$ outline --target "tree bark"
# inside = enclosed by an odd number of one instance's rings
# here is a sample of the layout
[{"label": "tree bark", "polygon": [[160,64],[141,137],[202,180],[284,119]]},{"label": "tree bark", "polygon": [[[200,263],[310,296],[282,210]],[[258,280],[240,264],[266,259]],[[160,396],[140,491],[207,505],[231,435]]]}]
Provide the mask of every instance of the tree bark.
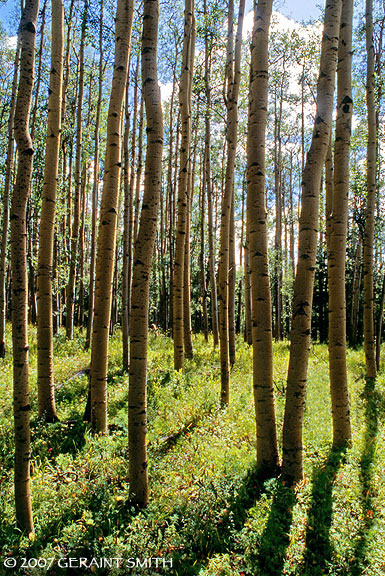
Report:
[{"label": "tree bark", "polygon": [[133,244],[135,244],[137,238],[139,225],[140,207],[140,189],[142,173],[143,164],[142,160],[143,152],[143,132],[144,110],[144,103],[143,96],[141,96],[141,101],[139,117],[138,145],[138,155],[136,175],[135,198],[135,213],[134,217],[133,240]]},{"label": "tree bark", "polygon": [[[275,341],[282,340],[283,336],[282,327],[282,309],[283,305],[282,298],[282,290],[283,276],[282,272],[283,264],[282,239],[282,192],[281,188],[282,156],[282,149],[281,128],[283,101],[283,80],[286,69],[283,68],[281,82],[279,97],[279,104],[277,108],[277,94],[275,94],[275,124],[274,128],[275,136],[274,159],[274,171],[275,205],[276,220],[275,231],[275,325]],[[285,58],[282,65],[285,66]]]},{"label": "tree bark", "polygon": [[183,310],[185,255],[185,248],[188,214],[188,191],[191,166],[190,154],[191,150],[191,88],[193,72],[194,36],[194,0],[185,0],[184,23],[184,34],[181,77],[179,95],[181,122],[182,127],[181,132],[180,161],[178,184],[177,219],[174,267],[173,302],[173,327],[174,349],[174,370],[180,370],[184,368],[184,317]]},{"label": "tree bark", "polygon": [[308,363],[311,335],[311,320],[318,231],[319,197],[323,167],[325,163],[331,131],[335,78],[341,8],[342,4],[341,0],[332,0],[325,5],[324,30],[321,47],[320,73],[318,80],[316,113],[312,139],[302,177],[301,215],[299,225],[299,238],[297,268],[294,286],[292,327],[283,434],[283,475],[289,483],[300,481],[303,476],[302,433],[304,414]]},{"label": "tree bark", "polygon": [[126,86],[134,5],[133,0],[118,0],[115,24],[115,55],[114,68],[107,122],[107,135],[105,169],[100,211],[100,222],[98,235],[95,280],[95,294],[94,319],[91,354],[90,378],[91,400],[91,422],[95,432],[105,432],[107,428],[107,380],[109,327],[111,316],[112,290],[113,286],[116,243],[116,234],[121,171],[122,118],[124,97]]},{"label": "tree bark", "polygon": [[99,142],[100,122],[103,91],[103,78],[104,74],[103,61],[104,54],[103,45],[103,19],[104,1],[100,0],[99,7],[100,12],[99,17],[99,49],[98,96],[95,123],[94,138],[95,138],[94,159],[93,184],[92,195],[92,211],[91,234],[91,252],[89,278],[89,292],[88,315],[87,330],[85,347],[86,351],[90,348],[93,325],[94,305],[95,272],[96,256],[97,215],[98,209],[99,167]]},{"label": "tree bark", "polygon": [[[245,1],[240,0],[235,49],[234,55],[233,38],[234,3],[230,0],[228,14],[228,35],[226,77],[227,92],[226,96],[227,112],[227,131],[226,135],[227,141],[227,157],[224,193],[222,198],[220,236],[220,247],[218,277],[219,319],[220,352],[221,364],[221,405],[225,406],[229,404],[230,384],[230,356],[229,333],[229,282],[230,248],[231,211],[233,206],[234,188],[234,176],[237,141],[238,115],[238,101],[240,78],[241,46]],[[232,286],[235,290],[235,281]]]},{"label": "tree bark", "polygon": [[[183,291],[183,336],[185,357],[189,359],[193,358],[194,353],[193,349],[192,334],[191,305],[191,274],[190,251],[191,216],[194,190],[197,140],[198,136],[198,130],[196,130],[195,136],[194,151],[189,153],[193,155],[193,160],[189,159],[189,176],[187,190],[186,223],[186,230],[184,252]],[[191,70],[193,70],[193,55],[194,49],[191,52]],[[193,37],[193,45],[195,45],[195,24],[194,22]],[[198,102],[197,117],[199,119],[199,104]],[[191,101],[191,83],[190,85],[190,103]]]},{"label": "tree bark", "polygon": [[130,492],[134,503],[141,508],[148,504],[148,483],[146,439],[147,417],[146,383],[147,377],[148,312],[150,272],[156,234],[157,218],[162,179],[163,125],[161,98],[157,70],[157,46],[159,11],[159,0],[144,0],[142,47],[142,71],[143,93],[146,108],[147,128],[147,147],[145,169],[144,191],[140,224],[137,240],[135,244],[132,289],[132,324],[136,327],[130,339],[129,413],[128,418],[129,440],[129,466]]},{"label": "tree bark", "polygon": [[8,121],[8,137],[7,152],[5,168],[5,178],[3,196],[3,214],[1,234],[0,273],[0,358],[4,358],[6,353],[5,340],[6,318],[6,264],[8,235],[9,217],[9,202],[12,174],[12,170],[14,154],[14,123],[19,67],[21,45],[19,36],[16,49],[12,87],[10,109]]},{"label": "tree bark", "polygon": [[267,216],[265,202],[265,136],[267,116],[268,86],[268,47],[269,31],[272,9],[272,0],[259,0],[254,13],[254,25],[251,49],[251,57],[247,146],[247,229],[246,236],[248,241],[250,262],[252,301],[251,307],[252,321],[253,367],[253,386],[256,416],[257,438],[257,464],[260,475],[267,477],[275,473],[279,466],[279,461],[273,389],[272,320],[270,282],[268,262]]},{"label": "tree bark", "polygon": [[382,334],[383,318],[385,303],[385,273],[383,277],[381,293],[380,301],[380,305],[378,314],[378,318],[376,330],[376,367],[378,371],[380,367],[381,357],[381,346]]},{"label": "tree bark", "polygon": [[250,259],[248,235],[248,230],[246,230],[246,237],[244,247],[244,274],[245,296],[245,341],[248,345],[252,346],[252,319],[251,296],[251,280]]},{"label": "tree bark", "polygon": [[84,82],[84,64],[85,42],[86,30],[88,15],[88,0],[85,0],[84,7],[80,45],[79,52],[79,76],[76,121],[77,128],[76,137],[76,148],[75,171],[74,177],[75,181],[74,207],[71,233],[69,278],[66,290],[66,337],[71,340],[73,339],[74,321],[75,280],[76,278],[76,267],[79,238],[80,208],[81,190],[81,172],[82,150],[82,122]]},{"label": "tree bark", "polygon": [[48,119],[41,214],[39,237],[38,271],[37,280],[37,300],[38,316],[37,320],[38,390],[39,417],[51,422],[57,419],[55,404],[53,368],[53,313],[52,302],[53,298],[52,279],[53,254],[59,154],[60,147],[63,63],[64,29],[64,5],[63,0],[52,0],[52,46],[48,108]]},{"label": "tree bark", "polygon": [[[203,173],[201,176],[200,197],[200,252],[199,256],[200,270],[200,284],[201,288],[202,310],[203,330],[206,343],[208,342],[208,324],[207,301],[206,273],[205,262],[205,177]],[[204,165],[204,158],[203,163]]]},{"label": "tree bark", "polygon": [[367,194],[363,248],[364,303],[363,307],[364,327],[364,344],[367,378],[374,379],[376,375],[374,309],[374,284],[373,261],[374,227],[374,218],[376,199],[376,169],[377,153],[376,136],[377,132],[376,125],[375,92],[375,76],[374,63],[375,59],[373,33],[373,0],[366,0],[366,41],[367,61],[366,94],[368,122],[367,157]]},{"label": "tree bark", "polygon": [[357,343],[357,336],[360,298],[361,276],[362,267],[361,263],[362,255],[362,235],[359,230],[358,236],[353,277],[352,296],[351,312],[350,319],[350,344],[354,347]]},{"label": "tree bark", "polygon": [[334,164],[334,180],[330,224],[330,234],[328,250],[329,331],[329,369],[333,424],[333,446],[338,447],[343,446],[351,440],[350,412],[346,355],[346,291],[345,280],[346,242],[348,217],[349,165],[352,107],[351,69],[352,57],[352,32],[353,4],[352,0],[343,0],[342,8],[338,56],[337,79],[337,115],[335,139]]},{"label": "tree bark", "polygon": [[229,239],[229,271],[228,312],[229,334],[229,354],[230,368],[234,365],[236,360],[235,319],[235,303],[236,281],[236,266],[235,243],[235,208],[234,187],[233,189],[233,196],[231,205]]},{"label": "tree bark", "polygon": [[29,386],[27,311],[28,300],[26,238],[26,207],[31,177],[34,151],[29,129],[29,119],[34,79],[36,31],[39,0],[27,0],[22,14],[19,31],[21,44],[20,67],[20,76],[15,110],[14,131],[18,154],[18,164],[16,182],[13,191],[10,219],[11,225],[12,308],[13,372],[13,380],[14,384],[13,395],[15,446],[15,468],[14,478],[16,517],[19,528],[24,532],[33,532],[33,524],[30,485],[30,460],[31,456],[30,439],[30,409]]}]

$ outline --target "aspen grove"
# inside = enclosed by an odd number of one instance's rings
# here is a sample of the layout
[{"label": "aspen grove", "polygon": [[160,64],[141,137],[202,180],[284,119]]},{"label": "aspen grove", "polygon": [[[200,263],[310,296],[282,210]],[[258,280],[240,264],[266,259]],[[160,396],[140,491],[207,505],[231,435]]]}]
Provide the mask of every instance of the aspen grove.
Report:
[{"label": "aspen grove", "polygon": [[[149,573],[200,575],[379,575],[385,572],[385,378],[382,341],[385,298],[385,139],[384,124],[385,6],[377,0],[329,0],[306,21],[297,2],[295,17],[273,0],[175,0],[7,0],[0,8],[0,285],[0,574],[10,566],[22,574],[141,574],[142,564],[130,561],[144,557]],[[71,569],[62,562],[85,560]]]}]

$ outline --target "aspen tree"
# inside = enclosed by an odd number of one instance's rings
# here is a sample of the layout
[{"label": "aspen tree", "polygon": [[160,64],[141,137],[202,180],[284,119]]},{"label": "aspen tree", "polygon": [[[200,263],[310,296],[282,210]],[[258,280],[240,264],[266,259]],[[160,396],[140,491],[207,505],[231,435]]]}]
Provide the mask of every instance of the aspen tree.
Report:
[{"label": "aspen tree", "polygon": [[[36,277],[35,262],[37,255],[38,237],[37,212],[33,202],[27,202],[27,253],[28,275],[28,321],[36,326],[37,318],[37,296]],[[43,49],[44,45],[46,14],[46,7],[47,1],[45,0],[39,14],[39,20],[41,21],[39,37],[40,35],[39,47],[36,57],[36,80],[34,84],[33,97],[33,104],[31,108],[30,131],[32,141],[34,141],[34,137],[42,76]],[[34,183],[39,186],[40,174],[33,171],[31,176],[30,189],[32,190]]]},{"label": "aspen tree", "polygon": [[91,400],[91,421],[93,428],[96,432],[105,432],[107,428],[107,383],[109,327],[111,315],[112,292],[114,276],[117,218],[121,171],[121,149],[122,139],[121,134],[124,96],[126,87],[134,6],[133,0],[118,0],[115,24],[115,59],[107,122],[107,135],[105,169],[100,211],[100,220],[97,244],[97,257],[96,261],[94,318],[91,353],[90,380]]},{"label": "aspen tree", "polygon": [[290,354],[287,384],[283,437],[283,473],[288,482],[297,482],[303,478],[302,433],[305,404],[307,373],[311,334],[311,318],[318,231],[319,199],[323,167],[325,163],[331,131],[339,30],[342,4],[341,0],[331,0],[326,3],[321,51],[320,68],[317,90],[316,112],[312,140],[306,160],[302,178],[301,213],[299,227],[298,260],[294,288]]},{"label": "aspen tree", "polygon": [[[129,279],[130,273],[129,269],[132,234],[132,230],[130,230],[130,212],[133,202],[132,195],[130,198],[130,172],[129,149],[130,117],[128,98],[129,94],[129,77],[130,71],[128,71],[128,76],[126,88],[125,105],[125,123],[123,141],[123,179],[124,201],[122,253],[122,311],[122,362],[123,370],[127,373],[129,366],[129,312],[130,288]],[[136,127],[136,85],[135,88],[134,118],[133,133],[133,138],[135,137]]]},{"label": "aspen tree", "polygon": [[[190,166],[187,190],[186,232],[185,239],[184,273],[183,319],[185,357],[190,359],[194,356],[192,337],[191,299],[191,279],[190,246],[191,220],[194,190],[196,166],[197,148],[198,136],[199,132],[196,125],[191,127],[195,134],[194,144],[190,153]],[[195,20],[194,18],[193,29],[192,48],[190,51],[190,62],[191,70],[193,70],[195,47],[195,38],[196,34],[195,25]],[[196,122],[198,125],[200,112],[199,107],[199,101],[198,101],[196,113]],[[189,98],[191,103],[192,85],[192,81],[189,88],[190,92]]]},{"label": "aspen tree", "polygon": [[45,26],[46,16],[46,8],[47,0],[44,0],[42,8],[40,11],[41,26],[40,27],[40,36],[39,49],[37,55],[36,78],[34,89],[34,100],[31,112],[30,128],[32,141],[34,139],[34,135],[36,122],[36,118],[39,100],[40,90],[42,75],[43,50],[44,46]]},{"label": "aspen tree", "polygon": [[[188,178],[186,193],[187,200],[186,211],[186,230],[184,247],[183,288],[183,329],[184,349],[185,357],[190,359],[193,358],[192,328],[191,313],[191,275],[190,252],[190,242],[191,218],[195,176],[196,154],[198,131],[195,127],[195,142],[192,150],[190,141],[190,148]],[[195,17],[193,23],[189,67],[191,71],[191,78],[189,88],[190,116],[191,114],[192,84],[193,67],[194,65],[195,41],[196,34],[195,25]],[[198,100],[197,113],[197,122],[199,118],[199,102]]]},{"label": "aspen tree", "polygon": [[272,324],[270,282],[268,265],[267,234],[267,218],[265,200],[265,138],[267,115],[268,87],[268,42],[273,0],[259,0],[254,13],[254,25],[251,48],[248,131],[247,136],[247,226],[246,235],[248,247],[245,257],[249,258],[252,302],[251,308],[253,358],[253,386],[256,417],[257,439],[257,462],[259,473],[266,477],[276,472],[279,462],[273,389]]},{"label": "aspen tree", "polygon": [[[236,340],[235,335],[236,331],[235,322],[236,271],[235,221],[235,199],[234,188],[230,214],[229,245],[229,287],[228,294],[229,298],[228,303],[229,341],[229,359],[231,368],[235,364],[236,358]],[[234,164],[234,171],[235,169],[235,162]]]},{"label": "aspen tree", "polygon": [[282,327],[282,311],[283,303],[282,299],[283,267],[282,236],[282,191],[281,187],[282,173],[282,144],[281,129],[283,102],[283,93],[285,70],[285,65],[286,53],[283,56],[281,83],[278,96],[279,102],[277,106],[277,96],[278,86],[275,87],[275,100],[274,105],[275,113],[274,136],[275,145],[274,148],[274,177],[276,222],[275,229],[275,240],[274,244],[275,250],[275,292],[274,296],[275,306],[275,341],[282,340],[283,336]]},{"label": "aspen tree", "polygon": [[136,173],[135,197],[134,204],[135,210],[133,228],[133,244],[135,244],[138,233],[140,212],[140,189],[142,177],[143,159],[143,134],[144,112],[144,104],[143,95],[141,95],[141,100],[139,116],[138,144],[138,155]]},{"label": "aspen tree", "polygon": [[380,367],[381,355],[381,345],[382,335],[383,317],[385,305],[385,273],[382,280],[382,286],[380,300],[380,304],[378,314],[378,320],[376,328],[376,367],[378,371]]},{"label": "aspen tree", "polygon": [[52,46],[48,108],[48,118],[41,215],[39,235],[38,273],[37,280],[37,298],[38,316],[37,321],[38,363],[38,391],[39,417],[49,421],[57,420],[55,405],[53,371],[53,321],[52,298],[52,275],[55,217],[61,125],[61,114],[63,71],[64,21],[64,7],[63,0],[52,0]]},{"label": "aspen tree", "polygon": [[[234,54],[233,37],[234,2],[230,0],[228,14],[228,34],[226,76],[227,131],[226,135],[227,143],[227,157],[225,179],[221,210],[220,243],[218,278],[220,351],[221,363],[221,406],[229,405],[230,377],[229,319],[229,282],[230,248],[231,212],[233,207],[235,162],[237,143],[238,113],[238,100],[241,69],[240,71],[242,34],[245,2],[240,0],[235,48]],[[232,284],[235,290],[235,283]]]},{"label": "aspen tree", "polygon": [[349,162],[352,108],[351,66],[352,58],[352,32],[353,4],[352,0],[343,0],[338,53],[337,80],[337,115],[335,139],[334,164],[334,184],[332,188],[332,199],[329,218],[330,226],[328,249],[329,324],[329,366],[333,424],[333,445],[342,446],[351,439],[350,413],[346,356],[346,295],[345,278],[346,244],[348,218]]},{"label": "aspen tree", "polygon": [[368,122],[367,155],[367,195],[363,244],[363,263],[364,297],[363,313],[364,323],[364,345],[366,365],[366,376],[372,380],[376,377],[375,340],[374,313],[374,286],[373,263],[374,225],[374,218],[376,198],[376,164],[377,158],[375,92],[375,61],[373,31],[373,0],[366,0],[366,9],[365,13],[366,29],[367,72],[366,79],[366,95]]},{"label": "aspen tree", "polygon": [[140,58],[138,53],[137,59],[134,86],[134,98],[133,113],[132,132],[131,155],[129,152],[129,132],[130,118],[128,108],[128,94],[129,84],[127,80],[126,97],[126,122],[123,147],[124,167],[124,216],[123,249],[122,286],[122,347],[123,351],[122,358],[124,371],[128,371],[129,367],[129,338],[131,295],[132,253],[133,217],[133,211],[135,175],[135,163],[137,120],[138,87],[139,79]]},{"label": "aspen tree", "polygon": [[352,289],[352,299],[350,317],[350,336],[349,341],[352,346],[356,346],[357,342],[357,336],[360,299],[360,293],[362,270],[362,234],[360,229],[358,235],[355,258],[353,278]]},{"label": "aspen tree", "polygon": [[205,93],[206,99],[205,122],[205,141],[204,164],[204,169],[207,199],[208,227],[209,268],[210,285],[211,305],[212,327],[214,347],[218,345],[219,341],[218,326],[217,283],[216,285],[215,262],[214,221],[213,220],[213,197],[211,167],[211,95],[210,78],[211,56],[212,47],[209,43],[209,34],[207,18],[207,0],[204,0],[204,13],[206,21],[205,36]]},{"label": "aspen tree", "polygon": [[184,23],[184,34],[182,60],[182,67],[179,94],[181,126],[180,167],[179,167],[177,213],[176,243],[175,248],[173,296],[173,327],[174,349],[174,368],[180,371],[184,366],[184,316],[183,312],[184,282],[185,254],[185,245],[189,207],[188,190],[191,166],[190,161],[191,139],[191,93],[193,54],[194,44],[193,40],[194,32],[194,0],[185,0]]},{"label": "aspen tree", "polygon": [[148,491],[147,452],[146,448],[147,408],[146,391],[147,369],[148,320],[149,288],[152,258],[155,242],[158,211],[162,180],[163,125],[160,88],[158,83],[157,62],[157,47],[159,12],[159,0],[144,0],[142,44],[142,72],[143,94],[146,108],[147,130],[147,146],[145,166],[144,191],[139,230],[134,250],[131,321],[135,328],[130,339],[129,411],[128,416],[129,442],[129,467],[130,491],[134,502],[140,507],[146,506],[148,502]]},{"label": "aspen tree", "polygon": [[17,523],[22,531],[29,532],[33,531],[33,523],[30,484],[30,460],[31,456],[30,439],[30,406],[29,387],[27,311],[28,301],[26,235],[26,207],[31,178],[34,151],[29,129],[29,120],[34,80],[36,31],[39,4],[38,0],[27,0],[22,14],[19,31],[21,45],[19,86],[18,87],[14,123],[14,131],[18,156],[18,165],[15,185],[13,191],[10,215],[11,229],[12,307],[13,374],[13,395],[15,451],[14,485]]},{"label": "aspen tree", "polygon": [[85,73],[84,68],[85,42],[86,29],[88,16],[88,5],[89,0],[85,0],[84,4],[79,54],[79,70],[78,93],[76,115],[76,148],[75,171],[74,177],[75,181],[74,207],[70,243],[70,263],[68,284],[66,288],[66,335],[68,339],[73,340],[74,318],[75,285],[76,275],[76,267],[79,239],[79,235],[81,188],[82,137],[84,78]]},{"label": "aspen tree", "polygon": [[251,295],[251,278],[250,261],[248,233],[247,226],[246,229],[246,236],[244,248],[244,287],[245,297],[245,327],[244,340],[248,345],[252,345],[252,328]]},{"label": "aspen tree", "polygon": [[94,287],[95,275],[96,253],[97,217],[99,177],[99,151],[100,125],[103,91],[103,81],[104,71],[103,60],[104,56],[103,41],[103,21],[104,1],[100,0],[99,7],[99,58],[98,81],[98,95],[94,134],[95,141],[94,156],[93,187],[92,192],[92,212],[91,235],[91,251],[89,281],[89,297],[88,316],[86,340],[85,347],[87,351],[90,347],[93,324],[94,304]]},{"label": "aspen tree", "polygon": [[[200,250],[199,254],[200,274],[200,281],[202,305],[202,310],[203,330],[206,343],[208,342],[208,324],[207,301],[207,296],[205,260],[205,177],[201,172],[200,199],[199,198],[200,213]],[[204,163],[204,158],[200,169]]]},{"label": "aspen tree", "polygon": [[174,264],[174,214],[175,192],[173,184],[173,162],[174,140],[174,102],[176,90],[176,70],[178,55],[178,50],[176,45],[175,58],[173,64],[173,80],[170,104],[169,127],[169,151],[167,175],[167,187],[168,211],[169,215],[168,222],[168,238],[169,260],[169,305],[167,323],[167,327],[172,329],[173,321],[173,286]]},{"label": "aspen tree", "polygon": [[6,269],[7,249],[9,218],[9,203],[14,152],[14,121],[18,80],[20,52],[21,48],[20,37],[18,37],[14,65],[10,107],[8,122],[8,139],[5,169],[5,178],[2,204],[3,202],[3,216],[1,233],[0,254],[0,358],[4,358],[6,353],[5,342],[6,314]]},{"label": "aspen tree", "polygon": [[193,358],[192,328],[191,313],[191,288],[190,243],[191,218],[193,195],[193,187],[192,182],[194,169],[190,169],[190,174],[187,197],[186,225],[186,229],[184,253],[184,257],[183,304],[183,317],[184,347],[185,357],[190,359]]}]

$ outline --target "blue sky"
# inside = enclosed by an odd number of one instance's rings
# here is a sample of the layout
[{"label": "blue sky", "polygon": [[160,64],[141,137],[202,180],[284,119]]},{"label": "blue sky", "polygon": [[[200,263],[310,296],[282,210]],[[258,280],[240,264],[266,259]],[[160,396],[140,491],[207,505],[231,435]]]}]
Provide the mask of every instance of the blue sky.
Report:
[{"label": "blue sky", "polygon": [[[273,10],[278,11],[288,17],[298,21],[313,19],[319,16],[320,10],[318,6],[324,4],[324,0],[273,0]],[[246,11],[251,10],[253,4],[252,0],[246,0]]]},{"label": "blue sky", "polygon": [[[285,15],[298,21],[303,20],[307,20],[318,16],[320,11],[318,6],[323,4],[322,0],[276,0],[273,4],[273,9],[281,12]],[[6,29],[9,29],[9,15],[14,12],[15,6],[20,4],[17,0],[0,0],[0,21],[2,22]],[[252,0],[247,0],[247,12],[252,7]]]},{"label": "blue sky", "polygon": [[298,21],[305,20],[313,19],[319,16],[320,12],[320,6],[324,7],[324,3],[320,0],[285,0],[280,2],[273,2],[273,9],[274,9],[282,13],[286,16]]}]

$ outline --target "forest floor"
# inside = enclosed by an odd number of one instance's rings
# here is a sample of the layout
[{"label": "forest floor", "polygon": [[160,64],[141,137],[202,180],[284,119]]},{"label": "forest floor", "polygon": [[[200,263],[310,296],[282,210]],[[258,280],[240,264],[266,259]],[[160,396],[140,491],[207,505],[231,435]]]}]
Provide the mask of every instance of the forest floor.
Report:
[{"label": "forest floor", "polygon": [[[152,499],[146,510],[137,514],[127,501],[128,487],[127,442],[127,375],[122,373],[120,333],[112,337],[109,377],[109,435],[94,437],[82,420],[87,394],[87,376],[79,372],[89,365],[89,354],[83,351],[84,334],[69,343],[61,333],[55,340],[55,377],[59,423],[44,425],[36,421],[36,333],[31,328],[32,448],[32,485],[35,534],[25,537],[16,531],[13,498],[12,372],[10,353],[0,366],[0,574],[163,574],[211,576],[251,575],[258,576],[295,575],[357,575],[379,576],[385,573],[385,374],[380,374],[374,387],[365,384],[362,350],[349,351],[348,359],[354,445],[344,453],[331,450],[331,414],[328,385],[327,346],[314,344],[311,349],[304,435],[305,478],[293,491],[277,478],[258,485],[255,472],[255,424],[253,400],[251,350],[239,339],[236,365],[232,371],[231,402],[227,410],[218,409],[220,371],[218,353],[196,336],[194,359],[187,362],[185,375],[172,370],[172,340],[161,335],[150,339],[148,400],[149,472]],[[150,568],[101,569],[96,567],[61,569],[56,565],[60,558],[136,559],[163,558],[171,562]],[[277,418],[281,437],[286,373],[289,349],[287,342],[274,345]],[[5,569],[4,558],[16,558],[18,569]],[[32,558],[40,558],[41,569],[33,567]]]}]

